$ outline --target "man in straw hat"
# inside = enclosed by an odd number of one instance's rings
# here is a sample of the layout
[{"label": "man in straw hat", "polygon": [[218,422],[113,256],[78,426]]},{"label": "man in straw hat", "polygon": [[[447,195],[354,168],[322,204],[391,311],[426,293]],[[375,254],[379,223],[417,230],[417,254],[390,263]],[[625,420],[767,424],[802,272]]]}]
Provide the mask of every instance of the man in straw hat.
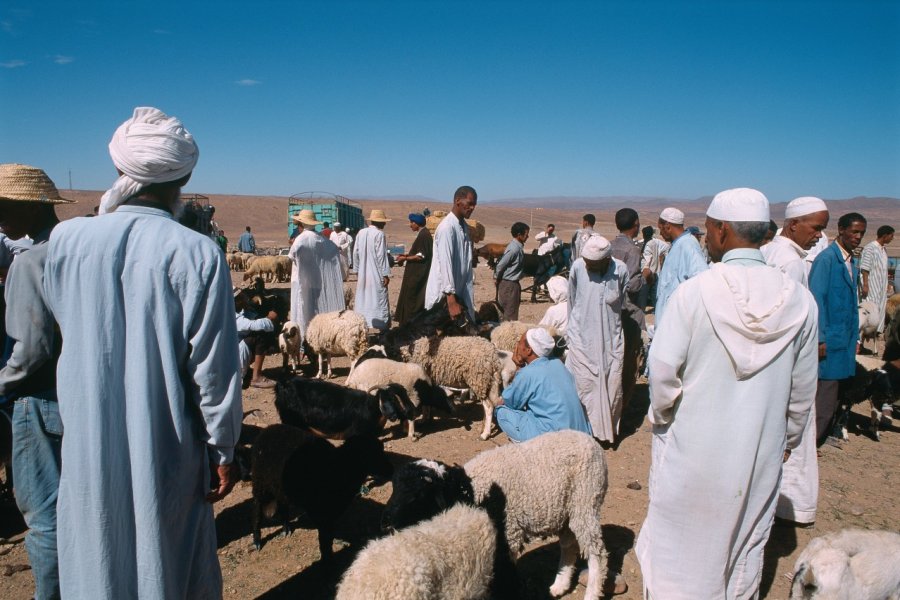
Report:
[{"label": "man in straw hat", "polygon": [[[760,248],[766,263],[781,270],[785,275],[808,290],[808,271],[811,264],[805,260],[808,250],[813,247],[822,236],[829,220],[829,213],[824,201],[815,197],[799,197],[787,204],[782,232]],[[816,450],[815,409],[813,405],[805,422],[799,444],[784,464],[776,510],[776,518],[805,525],[814,523],[816,515],[819,479]]]},{"label": "man in straw hat", "polygon": [[651,421],[654,427],[650,481],[650,506],[635,549],[642,569],[646,597],[670,599],[757,598],[763,566],[763,551],[772,525],[785,450],[797,446],[812,402],[816,383],[817,309],[811,294],[779,270],[767,266],[759,249],[770,222],[768,199],[755,189],[739,188],[717,193],[707,210],[706,229],[710,257],[719,264],[679,285],[669,300],[668,315],[658,327],[650,352]]},{"label": "man in straw hat", "polygon": [[660,272],[658,280],[654,322],[655,327],[659,326],[662,321],[667,301],[678,285],[708,268],[708,263],[696,238],[685,229],[684,222],[685,218],[683,212],[673,207],[668,207],[661,212],[658,221],[658,228],[663,239],[671,244]]},{"label": "man in straw hat", "polygon": [[568,297],[569,317],[566,330],[568,345],[566,365],[574,376],[579,397],[586,410],[594,436],[608,447],[615,441],[621,416],[623,395],[622,380],[624,353],[624,342],[621,314],[628,274],[626,265],[612,256],[612,246],[606,238],[595,234],[587,238],[581,250],[581,257],[574,262],[570,272]]},{"label": "man in straw hat", "polygon": [[[57,506],[61,593],[64,598],[218,598],[223,593],[212,504],[229,493],[238,477],[231,464],[241,428],[242,414],[238,349],[231,278],[224,256],[212,240],[179,224],[172,214],[179,212],[181,189],[188,181],[198,158],[197,145],[179,120],[153,108],[141,107],[115,131],[108,149],[120,176],[102,199],[100,218],[70,220],[58,225],[49,243],[43,288],[65,341],[57,370],[60,411],[66,429],[62,449],[63,469]],[[211,476],[217,480],[210,491]]]},{"label": "man in straw hat", "polygon": [[389,328],[391,323],[388,293],[388,287],[390,279],[390,267],[385,236],[383,230],[386,222],[390,221],[381,209],[372,209],[369,218],[370,225],[358,233],[355,241],[353,265],[358,275],[354,309],[365,317],[367,326],[383,331]]},{"label": "man in straw hat", "polygon": [[291,284],[291,320],[297,324],[299,329],[301,348],[308,324],[317,314],[343,310],[345,306],[343,292],[340,252],[337,246],[315,232],[315,226],[320,224],[312,210],[305,208],[291,218],[299,231],[289,251],[289,256],[292,261]]},{"label": "man in straw hat", "polygon": [[475,323],[474,292],[474,285],[472,263],[472,244],[469,232],[469,227],[465,220],[471,216],[477,204],[477,192],[471,186],[460,186],[454,194],[452,211],[443,218],[435,231],[433,258],[426,286],[425,299],[426,310],[436,305],[442,298],[446,298],[450,317],[456,320],[465,310],[471,322]]},{"label": "man in straw hat", "polygon": [[55,204],[71,202],[61,197],[53,183],[41,169],[19,164],[1,164],[0,169],[0,230],[13,241],[31,237],[34,245],[11,264],[6,283],[8,337],[14,342],[10,356],[0,372],[0,394],[8,401],[14,401],[12,421],[13,443],[12,461],[16,502],[29,528],[25,542],[35,581],[35,598],[60,598],[57,550],[56,503],[60,477],[62,429],[56,391],[56,368],[61,346],[61,339],[44,298],[42,280],[50,231],[59,222],[54,209]]},{"label": "man in straw hat", "polygon": [[591,434],[591,429],[577,393],[574,380],[561,361],[548,358],[555,347],[554,338],[543,328],[532,328],[522,335],[515,348],[513,360],[520,368],[510,386],[503,390],[502,402],[496,409],[497,424],[514,442],[522,442],[547,432],[569,429]]}]

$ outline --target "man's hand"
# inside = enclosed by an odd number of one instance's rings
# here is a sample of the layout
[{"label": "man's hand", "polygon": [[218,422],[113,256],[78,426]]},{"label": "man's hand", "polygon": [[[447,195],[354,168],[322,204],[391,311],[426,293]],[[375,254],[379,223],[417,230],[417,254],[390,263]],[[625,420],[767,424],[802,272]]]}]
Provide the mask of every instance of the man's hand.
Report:
[{"label": "man's hand", "polygon": [[454,294],[446,294],[448,310],[451,319],[456,320],[462,313],[462,306],[458,303]]},{"label": "man's hand", "polygon": [[824,342],[819,344],[818,355],[819,353],[819,359],[821,360],[825,358],[826,356],[826,345]]},{"label": "man's hand", "polygon": [[861,294],[863,298],[867,298],[869,293],[869,288],[867,279],[862,282],[861,289]]},{"label": "man's hand", "polygon": [[277,312],[273,311],[269,311],[267,318],[271,321],[275,322],[278,318]]},{"label": "man's hand", "polygon": [[211,462],[210,467],[212,486],[217,486],[206,495],[206,502],[213,503],[219,501],[229,494],[235,485],[239,477],[238,470],[234,464],[218,465]]},{"label": "man's hand", "polygon": [[387,288],[389,285],[390,278],[387,276],[383,276],[382,283],[383,283],[383,287]]},{"label": "man's hand", "polygon": [[783,457],[783,463],[787,462],[789,458],[791,455],[791,451],[790,449],[786,449],[784,452]]}]

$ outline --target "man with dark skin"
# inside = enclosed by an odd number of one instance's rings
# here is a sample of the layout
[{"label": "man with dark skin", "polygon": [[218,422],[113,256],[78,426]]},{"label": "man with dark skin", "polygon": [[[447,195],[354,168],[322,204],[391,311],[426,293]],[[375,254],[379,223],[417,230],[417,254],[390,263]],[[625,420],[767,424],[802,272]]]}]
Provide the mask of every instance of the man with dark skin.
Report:
[{"label": "man with dark skin", "polygon": [[451,213],[444,218],[435,230],[432,263],[426,288],[425,309],[431,309],[442,297],[446,298],[450,317],[456,321],[466,310],[473,323],[475,319],[472,262],[472,245],[465,219],[470,218],[477,204],[477,192],[471,186],[462,186],[455,191]]}]

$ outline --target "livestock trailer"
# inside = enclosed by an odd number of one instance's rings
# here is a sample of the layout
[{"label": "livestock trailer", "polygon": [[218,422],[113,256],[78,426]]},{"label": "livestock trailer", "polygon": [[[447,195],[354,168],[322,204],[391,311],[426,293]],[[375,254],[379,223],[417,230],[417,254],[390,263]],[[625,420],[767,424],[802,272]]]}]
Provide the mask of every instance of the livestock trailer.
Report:
[{"label": "livestock trailer", "polygon": [[[316,220],[332,224],[339,221],[345,228],[352,228],[355,232],[365,227],[362,206],[342,196],[326,192],[305,192],[289,197],[287,224],[289,238],[297,227],[291,219],[302,210],[313,210]],[[321,231],[324,226],[319,224],[314,230]]]}]

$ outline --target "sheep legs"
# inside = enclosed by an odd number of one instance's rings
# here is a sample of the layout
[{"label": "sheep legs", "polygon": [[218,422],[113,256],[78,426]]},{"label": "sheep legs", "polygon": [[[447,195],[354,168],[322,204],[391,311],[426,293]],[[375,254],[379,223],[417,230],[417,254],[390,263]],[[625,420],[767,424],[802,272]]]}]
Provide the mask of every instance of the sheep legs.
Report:
[{"label": "sheep legs", "polygon": [[558,570],[556,578],[550,589],[551,596],[556,597],[560,597],[566,593],[570,588],[575,571],[576,561],[578,554],[578,543],[573,533],[567,527],[559,533],[560,557]]},{"label": "sheep legs", "polygon": [[[332,370],[331,363],[330,359],[324,356],[321,352],[318,356],[318,360],[319,368],[316,378],[328,379],[332,378]],[[323,377],[324,368],[327,363],[327,375]]]},{"label": "sheep legs", "polygon": [[584,600],[597,600],[601,597],[603,584],[607,569],[607,553],[605,548],[601,548],[599,554],[589,554],[588,559],[588,579],[584,596]]},{"label": "sheep legs", "polygon": [[484,427],[480,437],[482,440],[486,440],[490,437],[493,421],[493,412],[494,406],[489,399],[483,399],[481,402],[484,409]]}]

